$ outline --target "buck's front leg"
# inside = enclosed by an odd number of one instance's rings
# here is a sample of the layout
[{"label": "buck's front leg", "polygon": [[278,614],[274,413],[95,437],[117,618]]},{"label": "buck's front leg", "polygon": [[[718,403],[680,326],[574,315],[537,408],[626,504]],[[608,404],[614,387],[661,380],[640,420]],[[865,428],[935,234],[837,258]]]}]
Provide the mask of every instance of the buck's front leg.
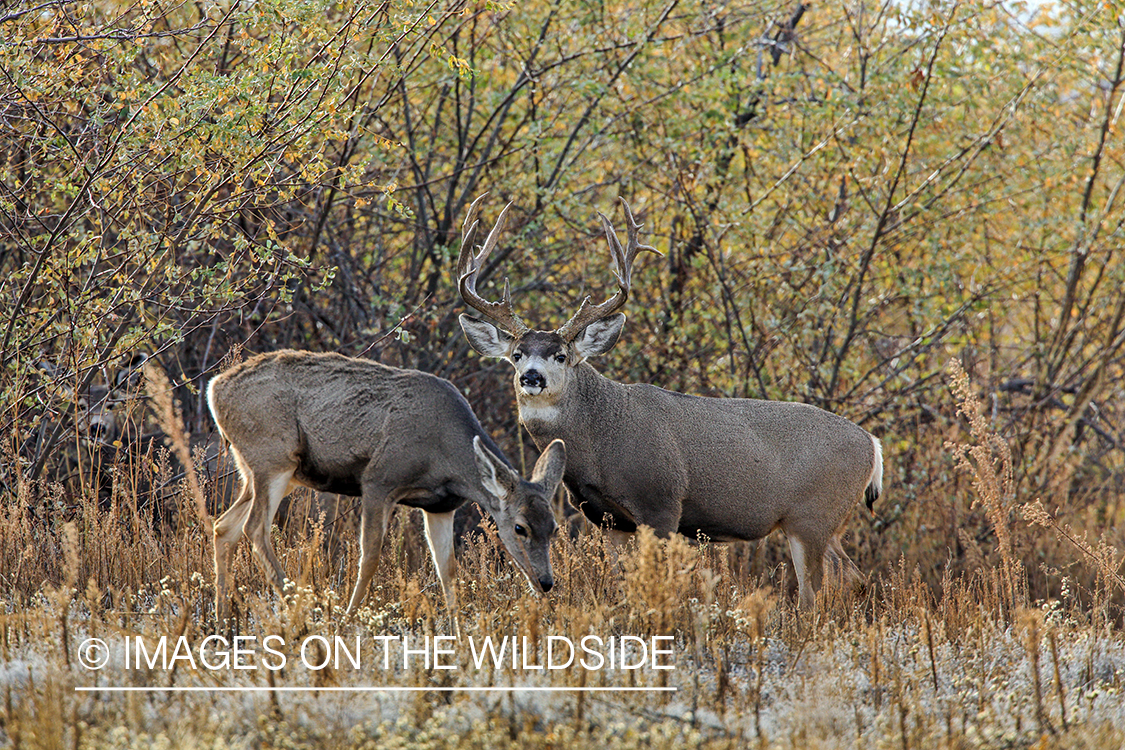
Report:
[{"label": "buck's front leg", "polygon": [[801,611],[810,611],[815,607],[816,593],[820,589],[823,575],[825,543],[815,536],[807,536],[802,539],[787,529],[786,532],[794,569],[798,583],[798,604]]}]

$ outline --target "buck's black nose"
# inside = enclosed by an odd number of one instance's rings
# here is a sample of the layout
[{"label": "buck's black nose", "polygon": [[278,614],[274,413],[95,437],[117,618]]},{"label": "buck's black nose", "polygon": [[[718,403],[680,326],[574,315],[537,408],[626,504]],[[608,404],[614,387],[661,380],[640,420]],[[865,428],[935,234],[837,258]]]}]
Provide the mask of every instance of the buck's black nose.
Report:
[{"label": "buck's black nose", "polygon": [[526,387],[532,387],[545,389],[547,384],[545,378],[541,373],[534,369],[528,369],[520,378],[520,385]]},{"label": "buck's black nose", "polygon": [[543,577],[539,579],[539,583],[543,592],[545,593],[550,591],[554,583],[552,577]]}]

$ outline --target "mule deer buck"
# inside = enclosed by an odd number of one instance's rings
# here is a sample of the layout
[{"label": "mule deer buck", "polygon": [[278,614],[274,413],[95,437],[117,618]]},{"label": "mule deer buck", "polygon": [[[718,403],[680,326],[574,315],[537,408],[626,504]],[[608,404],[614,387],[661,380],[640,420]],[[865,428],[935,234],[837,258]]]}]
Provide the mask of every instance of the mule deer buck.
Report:
[{"label": "mule deer buck", "polygon": [[334,354],[282,351],[256,356],[218,375],[208,386],[208,402],[218,428],[228,443],[243,481],[240,495],[214,525],[216,615],[221,623],[227,615],[229,560],[242,533],[249,537],[255,557],[280,594],[286,578],[270,542],[270,527],[281,500],[294,485],[361,497],[359,575],[346,612],[352,615],[362,602],[375,569],[386,528],[396,504],[423,509],[429,549],[451,614],[455,619],[453,511],[465,502],[476,502],[492,516],[502,542],[535,590],[547,592],[553,585],[548,543],[557,527],[549,504],[564,473],[565,445],[553,440],[541,454],[529,482],[522,479],[483,429],[466,400],[449,381],[428,374]]},{"label": "mule deer buck", "polygon": [[618,289],[610,299],[593,306],[587,296],[571,319],[555,331],[530,330],[514,312],[507,281],[500,302],[485,301],[477,292],[477,278],[503,229],[509,205],[502,212],[477,255],[472,246],[480,197],[471,206],[464,222],[457,280],[463,300],[488,320],[461,315],[460,322],[471,347],[484,356],[506,359],[515,368],[514,383],[520,420],[540,447],[557,438],[567,441],[568,457],[563,481],[573,504],[595,523],[626,534],[645,524],[664,537],[674,532],[715,541],[756,540],[780,527],[787,538],[798,582],[800,607],[811,608],[821,584],[826,557],[841,574],[858,582],[860,574],[839,541],[854,506],[864,495],[870,508],[882,490],[882,454],[878,439],[845,418],[803,403],[687,396],[646,384],[623,384],[600,375],[587,359],[610,351],[620,336],[626,317],[618,312],[629,295],[634,258],[641,250],[659,252],[638,242],[639,225],[623,199],[628,235],[624,249],[608,218],[599,213],[612,256]]}]

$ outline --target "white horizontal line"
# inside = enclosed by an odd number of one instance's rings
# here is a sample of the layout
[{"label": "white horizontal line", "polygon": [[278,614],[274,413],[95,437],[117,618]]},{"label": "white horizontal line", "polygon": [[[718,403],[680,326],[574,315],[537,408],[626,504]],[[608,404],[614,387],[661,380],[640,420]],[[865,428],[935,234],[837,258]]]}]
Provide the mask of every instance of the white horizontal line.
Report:
[{"label": "white horizontal line", "polygon": [[359,687],[265,686],[234,686],[200,687],[186,686],[182,687],[106,686],[85,687],[77,686],[75,692],[151,692],[155,693],[194,692],[397,692],[581,692],[676,692],[678,687],[557,687],[521,686],[507,687],[499,686],[477,687],[436,687],[364,686]]}]

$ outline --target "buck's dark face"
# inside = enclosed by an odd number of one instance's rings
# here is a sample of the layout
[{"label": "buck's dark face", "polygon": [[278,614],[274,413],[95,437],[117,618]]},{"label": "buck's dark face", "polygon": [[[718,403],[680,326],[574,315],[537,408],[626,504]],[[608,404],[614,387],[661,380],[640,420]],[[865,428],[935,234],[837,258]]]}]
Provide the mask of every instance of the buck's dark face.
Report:
[{"label": "buck's dark face", "polygon": [[77,401],[75,414],[78,433],[82,438],[104,445],[112,445],[117,441],[126,441],[137,438],[138,427],[136,423],[144,376],[144,367],[149,355],[137,354],[123,364],[113,379],[114,387],[100,386],[91,386]]},{"label": "buck's dark face", "polygon": [[569,342],[556,332],[531,331],[516,338],[491,323],[464,315],[460,315],[460,322],[468,340],[475,350],[484,356],[504,358],[515,368],[514,385],[523,410],[525,400],[543,406],[553,405],[563,396],[574,377],[574,369],[589,357],[605,353],[614,346],[622,330],[625,317],[619,314],[590,324]]},{"label": "buck's dark face", "polygon": [[571,354],[571,349],[556,332],[532,331],[516,341],[507,358],[515,369],[514,383],[518,394],[535,397],[555,395],[560,391],[569,374],[568,370],[581,360]]}]

